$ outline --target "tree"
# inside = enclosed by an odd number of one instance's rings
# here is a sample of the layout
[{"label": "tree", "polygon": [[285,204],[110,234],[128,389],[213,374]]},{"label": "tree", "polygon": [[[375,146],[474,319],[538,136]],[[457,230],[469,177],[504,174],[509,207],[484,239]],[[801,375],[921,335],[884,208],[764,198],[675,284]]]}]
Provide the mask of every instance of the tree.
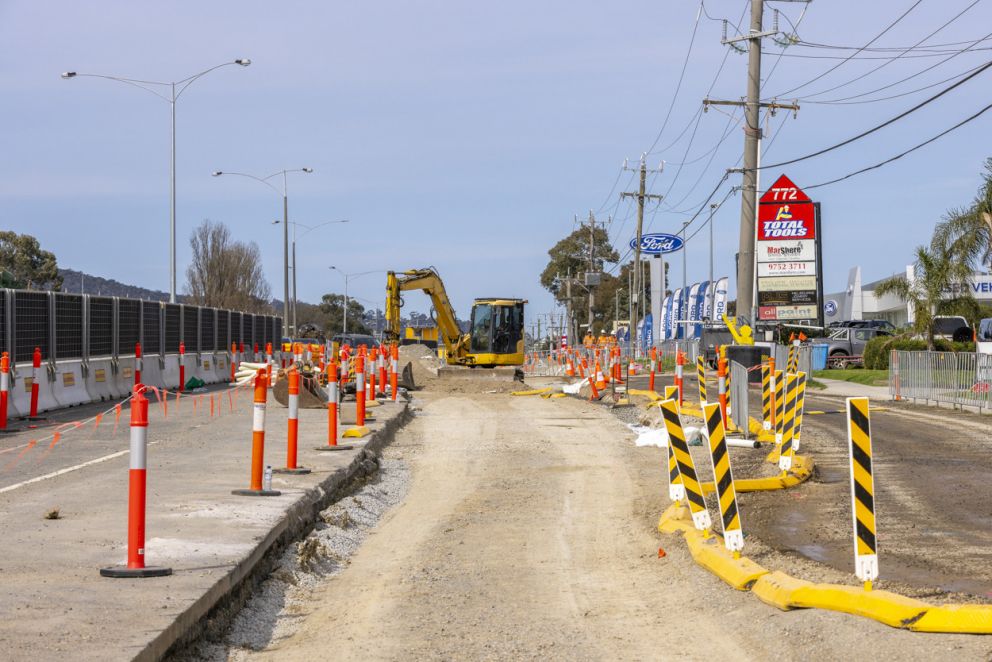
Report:
[{"label": "tree", "polygon": [[[541,284],[554,295],[557,301],[564,304],[568,297],[565,281],[570,273],[573,279],[571,308],[575,319],[586,321],[590,291],[582,283],[582,274],[588,271],[601,272],[604,264],[615,264],[619,262],[619,255],[610,242],[607,230],[597,225],[592,232],[593,264],[590,270],[590,233],[588,227],[576,229],[553,246],[548,252],[550,259],[540,278]],[[594,327],[597,331],[609,326],[604,321],[613,319],[614,302],[611,289],[607,297],[603,285],[592,287]],[[609,274],[604,274],[603,281],[608,283],[610,278],[617,279]]]},{"label": "tree", "polygon": [[[324,322],[324,328],[329,337],[342,332],[344,316],[344,295],[328,293],[324,295],[319,306]],[[347,307],[348,313],[348,333],[370,334],[371,330],[363,322],[365,311],[364,306],[353,298],[349,298]]]},{"label": "tree", "polygon": [[53,253],[42,249],[37,239],[27,234],[21,235],[11,231],[0,231],[0,272],[5,272],[3,278],[5,286],[33,289],[61,289],[63,280],[59,273],[56,259]]},{"label": "tree", "polygon": [[192,232],[190,240],[192,258],[186,272],[187,278],[186,287],[190,302],[197,305],[231,309],[239,311],[272,314],[272,308],[268,302],[270,295],[270,288],[263,274],[259,248],[255,242],[246,243],[233,240],[226,225],[206,220]]},{"label": "tree", "polygon": [[946,305],[945,296],[948,291],[960,290],[966,294],[958,299],[967,299],[971,297],[967,289],[958,287],[961,281],[959,264],[954,260],[946,247],[935,241],[930,248],[921,246],[917,248],[913,279],[897,276],[884,281],[875,288],[876,295],[894,294],[907,302],[914,311],[914,329],[917,333],[926,335],[929,351],[934,350],[933,318],[940,307]]},{"label": "tree", "polygon": [[987,267],[992,265],[992,158],[988,158],[984,166],[983,181],[975,198],[969,206],[949,211],[935,229],[933,242],[943,247],[958,264],[958,270],[963,279],[967,279],[975,267]]}]

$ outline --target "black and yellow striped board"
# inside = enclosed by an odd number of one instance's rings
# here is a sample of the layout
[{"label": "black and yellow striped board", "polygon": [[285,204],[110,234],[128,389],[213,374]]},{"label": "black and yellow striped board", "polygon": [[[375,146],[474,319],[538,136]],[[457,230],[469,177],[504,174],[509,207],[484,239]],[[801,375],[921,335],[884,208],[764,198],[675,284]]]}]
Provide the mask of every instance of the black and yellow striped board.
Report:
[{"label": "black and yellow striped board", "polygon": [[694,524],[698,530],[705,531],[711,529],[711,521],[690,453],[675,400],[664,400],[661,405],[662,412],[669,438],[669,442],[673,452]]},{"label": "black and yellow striped board", "polygon": [[804,406],[807,376],[805,372],[799,372],[798,390],[795,421],[792,446],[794,452],[800,451],[801,432],[804,412]]},{"label": "black and yellow striped board", "polygon": [[789,344],[789,349],[786,370],[787,373],[792,373],[796,372],[795,364],[796,356],[796,348],[793,344]]},{"label": "black and yellow striped board", "polygon": [[771,384],[772,372],[768,363],[762,363],[761,368],[762,402],[763,426],[764,430],[770,431],[772,427],[772,389]]},{"label": "black and yellow striped board", "polygon": [[697,372],[697,378],[700,402],[700,406],[702,409],[703,404],[707,402],[705,367],[705,361],[703,356],[698,356],[696,364]]},{"label": "black and yellow striped board", "polygon": [[669,498],[676,503],[685,500],[685,491],[673,451],[670,437],[668,437],[668,442],[667,446],[668,452],[668,476]]},{"label": "black and yellow striped board", "polygon": [[731,379],[732,371],[731,366],[734,363],[728,360],[727,365],[725,379],[725,392],[729,395],[731,386],[732,378]]},{"label": "black and yellow striped board", "polygon": [[866,588],[870,588],[870,582],[877,578],[878,572],[872,453],[869,410],[869,399],[865,397],[847,398],[848,430],[851,470],[851,488],[854,535],[855,559],[855,575],[866,584]]},{"label": "black and yellow striped board", "polygon": [[784,395],[785,385],[785,379],[781,370],[776,370],[773,377],[774,398],[773,402],[774,412],[775,441],[776,445],[780,445],[782,441],[785,399]]},{"label": "black and yellow striped board", "polygon": [[786,377],[784,414],[782,440],[780,448],[779,467],[782,471],[789,471],[792,467],[794,451],[793,446],[793,438],[795,426],[795,418],[798,393],[798,375],[794,373],[788,373]]},{"label": "black and yellow striped board", "polygon": [[718,497],[725,547],[731,552],[739,552],[743,547],[743,536],[729,454],[726,442],[726,435],[719,404],[706,404],[703,408],[714,475],[714,483]]}]

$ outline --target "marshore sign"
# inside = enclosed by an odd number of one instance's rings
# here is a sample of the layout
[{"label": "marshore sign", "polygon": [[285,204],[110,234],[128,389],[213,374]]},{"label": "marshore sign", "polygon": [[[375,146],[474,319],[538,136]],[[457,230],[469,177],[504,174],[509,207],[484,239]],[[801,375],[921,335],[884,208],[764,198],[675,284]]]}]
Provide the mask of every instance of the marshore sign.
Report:
[{"label": "marshore sign", "polygon": [[759,200],[756,251],[758,320],[765,321],[810,322],[822,326],[822,277],[820,235],[820,208],[783,173]]}]

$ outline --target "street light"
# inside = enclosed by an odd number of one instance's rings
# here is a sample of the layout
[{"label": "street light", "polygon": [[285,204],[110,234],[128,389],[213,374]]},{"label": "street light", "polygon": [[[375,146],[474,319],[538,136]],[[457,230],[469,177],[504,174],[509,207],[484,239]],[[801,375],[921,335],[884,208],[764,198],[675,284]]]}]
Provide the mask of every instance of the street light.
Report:
[{"label": "street light", "polygon": [[[218,170],[213,172],[212,176],[216,177],[227,175],[245,177],[264,184],[282,196],[283,202],[284,242],[284,290],[283,323],[289,326],[289,255],[287,174],[293,172],[312,173],[314,169],[307,167],[295,169],[285,169],[264,177],[238,172],[226,172]],[[281,174],[283,179],[282,192],[268,180]]]},{"label": "street light", "polygon": [[347,333],[348,292],[348,283],[351,278],[353,278],[374,273],[382,273],[384,270],[372,270],[364,272],[348,274],[332,265],[329,269],[336,271],[344,277],[345,286],[344,301],[344,308],[343,329],[342,333]]},{"label": "street light", "polygon": [[[297,330],[297,278],[296,255],[296,229],[298,225],[307,228],[300,236],[304,236],[311,231],[332,224],[348,223],[349,219],[329,221],[312,226],[288,220],[288,224],[293,225],[293,233],[291,253],[291,257],[292,265],[291,269],[293,273],[292,280],[292,306],[291,310],[292,320],[291,328],[295,334]],[[274,220],[273,225],[282,223],[284,221],[278,220]]]},{"label": "street light", "polygon": [[[81,77],[90,77],[106,79],[137,87],[151,93],[169,103],[171,107],[171,173],[170,218],[170,303],[175,303],[176,299],[176,103],[183,92],[194,82],[206,74],[223,67],[233,65],[248,67],[252,60],[245,58],[241,58],[220,64],[178,81],[170,82],[133,79],[101,74],[79,73],[75,71],[66,71],[61,74],[61,78],[66,79]],[[162,93],[155,88],[168,87],[169,95]]]}]

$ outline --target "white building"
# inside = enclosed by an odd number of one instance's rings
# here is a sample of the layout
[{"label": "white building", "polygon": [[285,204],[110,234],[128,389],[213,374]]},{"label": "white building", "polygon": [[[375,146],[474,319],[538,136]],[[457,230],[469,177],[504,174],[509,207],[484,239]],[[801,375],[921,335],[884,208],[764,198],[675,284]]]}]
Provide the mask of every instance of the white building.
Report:
[{"label": "white building", "polygon": [[[824,295],[824,318],[826,324],[837,321],[868,319],[886,320],[898,327],[913,323],[913,312],[905,301],[892,294],[881,296],[875,295],[875,288],[892,276],[867,283],[861,284],[861,267],[855,267],[850,270],[846,291]],[[978,301],[992,303],[992,275],[975,273],[968,283],[972,296]],[[899,277],[912,279],[914,269],[911,264]],[[951,297],[954,293],[949,291],[946,296]]]}]

